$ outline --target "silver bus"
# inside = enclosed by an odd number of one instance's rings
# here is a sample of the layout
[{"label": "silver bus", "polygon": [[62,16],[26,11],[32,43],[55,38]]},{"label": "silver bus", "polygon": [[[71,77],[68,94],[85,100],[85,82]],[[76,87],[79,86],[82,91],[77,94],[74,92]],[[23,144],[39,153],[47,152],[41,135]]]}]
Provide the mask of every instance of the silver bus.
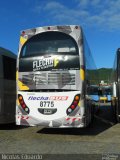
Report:
[{"label": "silver bus", "polygon": [[21,32],[18,57],[17,60],[17,93],[16,116],[16,125],[23,125],[34,126],[38,125],[52,127],[84,127],[88,126],[91,122],[93,118],[93,103],[94,101],[91,94],[91,85],[96,85],[98,82],[97,70],[90,51],[82,29],[80,26],[72,25],[67,26],[49,26],[41,27],[25,30]]},{"label": "silver bus", "polygon": [[10,123],[15,122],[15,115],[16,97],[16,55],[14,54],[10,51],[6,49],[0,47],[0,124],[5,123]]},{"label": "silver bus", "polygon": [[115,114],[116,121],[119,122],[120,122],[120,48],[118,48],[116,52],[114,63],[114,64],[111,77],[112,87],[112,96],[111,100],[113,109]]}]

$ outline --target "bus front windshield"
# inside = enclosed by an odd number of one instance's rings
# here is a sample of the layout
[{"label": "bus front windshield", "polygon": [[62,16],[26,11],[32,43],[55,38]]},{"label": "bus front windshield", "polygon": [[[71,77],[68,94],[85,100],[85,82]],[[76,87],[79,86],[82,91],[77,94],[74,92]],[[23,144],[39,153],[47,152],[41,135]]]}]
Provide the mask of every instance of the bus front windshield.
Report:
[{"label": "bus front windshield", "polygon": [[72,55],[78,55],[78,49],[76,41],[69,35],[66,34],[61,32],[50,31],[48,32],[44,32],[36,35],[29,39],[23,46],[21,52],[20,57],[26,57],[46,55],[62,55],[60,54],[67,55],[65,54]]}]

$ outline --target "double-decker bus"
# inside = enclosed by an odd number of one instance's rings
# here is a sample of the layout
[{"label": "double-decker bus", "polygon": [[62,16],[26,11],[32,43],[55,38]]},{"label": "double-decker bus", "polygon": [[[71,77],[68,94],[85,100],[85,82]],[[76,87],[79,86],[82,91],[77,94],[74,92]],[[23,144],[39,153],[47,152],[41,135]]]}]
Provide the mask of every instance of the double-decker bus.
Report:
[{"label": "double-decker bus", "polygon": [[84,127],[88,126],[91,122],[93,117],[93,102],[91,92],[91,85],[96,85],[98,76],[97,77],[96,67],[95,65],[82,29],[80,26],[71,25],[67,26],[48,26],[25,30],[21,32],[19,50],[17,62],[17,93],[16,116],[16,125],[26,125],[33,126],[38,125],[50,127]]},{"label": "double-decker bus", "polygon": [[115,115],[117,122],[120,122],[120,48],[118,48],[116,52],[114,63],[114,64],[111,77],[112,83],[112,98],[111,103],[112,101],[112,106],[114,110]]},{"label": "double-decker bus", "polygon": [[15,122],[15,118],[16,102],[16,55],[10,51],[1,47],[0,48],[0,124],[9,123]]}]

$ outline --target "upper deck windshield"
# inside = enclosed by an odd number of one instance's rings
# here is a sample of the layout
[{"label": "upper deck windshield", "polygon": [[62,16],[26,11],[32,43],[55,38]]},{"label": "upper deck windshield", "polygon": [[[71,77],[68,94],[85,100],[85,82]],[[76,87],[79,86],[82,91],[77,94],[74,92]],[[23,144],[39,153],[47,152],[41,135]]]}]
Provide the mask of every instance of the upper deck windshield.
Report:
[{"label": "upper deck windshield", "polygon": [[44,55],[74,55],[78,55],[78,49],[76,41],[69,35],[66,34],[61,32],[54,31],[50,31],[48,32],[44,32],[36,35],[29,39],[23,46],[21,52],[20,57],[30,57]]}]

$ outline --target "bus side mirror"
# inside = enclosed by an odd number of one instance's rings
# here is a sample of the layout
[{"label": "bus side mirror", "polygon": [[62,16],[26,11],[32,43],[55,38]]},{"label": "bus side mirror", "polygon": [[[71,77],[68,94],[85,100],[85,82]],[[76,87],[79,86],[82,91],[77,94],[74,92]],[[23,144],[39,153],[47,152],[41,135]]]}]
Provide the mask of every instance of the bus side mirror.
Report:
[{"label": "bus side mirror", "polygon": [[114,82],[112,87],[113,91],[112,89],[113,95],[115,97],[117,97],[117,82]]}]

